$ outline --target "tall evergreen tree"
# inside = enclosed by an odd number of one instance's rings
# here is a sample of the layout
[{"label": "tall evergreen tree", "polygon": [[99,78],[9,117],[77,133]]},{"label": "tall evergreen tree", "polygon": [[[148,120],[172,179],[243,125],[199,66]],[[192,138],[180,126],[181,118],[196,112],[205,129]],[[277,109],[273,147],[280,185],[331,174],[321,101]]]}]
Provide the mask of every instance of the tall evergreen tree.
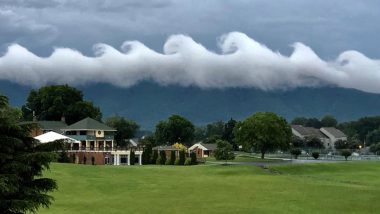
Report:
[{"label": "tall evergreen tree", "polygon": [[63,147],[59,144],[40,144],[35,140],[28,136],[27,130],[17,125],[13,119],[10,119],[7,113],[8,103],[4,97],[0,95],[0,185],[0,213],[19,213],[36,212],[40,206],[48,207],[54,199],[47,193],[57,188],[56,182],[52,179],[41,177],[44,169],[48,169],[50,163],[56,156],[51,151]]}]

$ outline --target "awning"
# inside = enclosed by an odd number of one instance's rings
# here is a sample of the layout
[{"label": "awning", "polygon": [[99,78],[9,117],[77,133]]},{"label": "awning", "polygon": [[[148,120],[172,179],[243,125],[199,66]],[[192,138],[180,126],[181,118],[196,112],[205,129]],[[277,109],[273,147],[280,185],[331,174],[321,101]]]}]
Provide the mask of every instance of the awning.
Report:
[{"label": "awning", "polygon": [[68,143],[79,143],[81,142],[74,139],[61,134],[56,133],[56,132],[51,131],[44,134],[34,137],[34,139],[38,140],[42,143],[46,143],[51,142],[58,140],[63,140]]}]

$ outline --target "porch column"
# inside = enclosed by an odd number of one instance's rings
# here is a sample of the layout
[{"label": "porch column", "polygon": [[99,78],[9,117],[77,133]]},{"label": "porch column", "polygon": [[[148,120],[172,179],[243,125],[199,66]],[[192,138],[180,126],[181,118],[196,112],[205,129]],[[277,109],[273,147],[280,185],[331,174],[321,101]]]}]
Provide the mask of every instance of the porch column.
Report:
[{"label": "porch column", "polygon": [[114,150],[114,144],[112,139],[111,144],[111,150]]},{"label": "porch column", "polygon": [[139,165],[142,165],[142,154],[140,154],[139,157]]},{"label": "porch column", "polygon": [[117,165],[117,154],[115,154],[114,157],[114,165]]},{"label": "porch column", "polygon": [[130,164],[130,154],[128,154],[127,163],[129,166]]}]

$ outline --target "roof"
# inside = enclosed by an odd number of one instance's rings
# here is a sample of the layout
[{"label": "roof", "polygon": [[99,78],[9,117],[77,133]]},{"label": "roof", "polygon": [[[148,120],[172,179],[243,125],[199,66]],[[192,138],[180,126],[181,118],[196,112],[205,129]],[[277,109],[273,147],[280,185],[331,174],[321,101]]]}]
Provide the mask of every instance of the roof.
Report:
[{"label": "roof", "polygon": [[62,129],[65,130],[97,130],[112,131],[116,131],[115,129],[108,126],[102,123],[91,118],[88,117],[71,125],[64,128]]},{"label": "roof", "polygon": [[201,149],[206,150],[216,150],[217,148],[217,144],[207,144],[199,142],[200,143],[197,143],[193,145],[188,149],[191,150],[192,150],[196,148],[197,147],[201,147]]},{"label": "roof", "polygon": [[312,127],[305,127],[301,125],[291,125],[292,129],[296,130],[298,133],[304,137],[314,137],[323,138],[327,138],[327,136],[323,134],[320,130]]},{"label": "roof", "polygon": [[56,132],[60,132],[61,129],[67,126],[67,124],[65,122],[61,121],[25,121],[18,124],[23,125],[37,124],[41,129],[46,130],[51,130]]},{"label": "roof", "polygon": [[138,138],[134,138],[132,139],[128,139],[128,141],[130,144],[131,145],[135,147],[137,147],[139,144],[139,139]]},{"label": "roof", "polygon": [[34,138],[38,140],[42,143],[46,143],[51,142],[58,140],[64,140],[69,143],[78,143],[80,142],[72,138],[68,137],[64,135],[62,135],[52,131],[51,131],[44,134],[34,137]]},{"label": "roof", "polygon": [[152,150],[176,150],[174,151],[180,150],[180,149],[172,147],[173,146],[157,146],[152,148],[154,149]]},{"label": "roof", "polygon": [[217,148],[217,144],[207,144],[201,143],[202,147],[203,146],[208,150],[216,150]]},{"label": "roof", "polygon": [[334,127],[322,127],[322,129],[323,129],[332,135],[336,138],[340,138],[347,137],[343,132],[338,129],[337,129]]}]

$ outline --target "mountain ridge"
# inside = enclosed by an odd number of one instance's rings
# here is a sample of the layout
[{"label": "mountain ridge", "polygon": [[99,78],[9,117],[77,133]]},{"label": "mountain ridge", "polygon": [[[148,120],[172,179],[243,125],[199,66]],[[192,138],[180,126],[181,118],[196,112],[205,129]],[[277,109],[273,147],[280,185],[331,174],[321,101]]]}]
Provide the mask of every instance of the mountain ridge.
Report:
[{"label": "mountain ridge", "polygon": [[[145,129],[152,130],[157,122],[166,118],[172,114],[179,114],[186,117],[198,125],[202,125],[219,120],[227,120],[231,118],[242,119],[258,111],[273,111],[289,120],[298,116],[315,117],[319,118],[327,114],[333,115],[340,121],[354,120],[364,116],[380,115],[380,94],[367,93],[353,89],[331,87],[315,88],[299,88],[290,90],[264,91],[258,89],[250,88],[206,89],[202,89],[195,87],[167,86],[161,86],[154,83],[144,82],[129,88],[121,88],[107,84],[94,84],[76,87],[83,91],[85,99],[92,101],[101,108],[104,118],[114,114],[120,115],[136,121]],[[19,106],[25,103],[26,98],[32,87],[24,86],[0,80],[0,92],[8,96],[12,105]]]}]

